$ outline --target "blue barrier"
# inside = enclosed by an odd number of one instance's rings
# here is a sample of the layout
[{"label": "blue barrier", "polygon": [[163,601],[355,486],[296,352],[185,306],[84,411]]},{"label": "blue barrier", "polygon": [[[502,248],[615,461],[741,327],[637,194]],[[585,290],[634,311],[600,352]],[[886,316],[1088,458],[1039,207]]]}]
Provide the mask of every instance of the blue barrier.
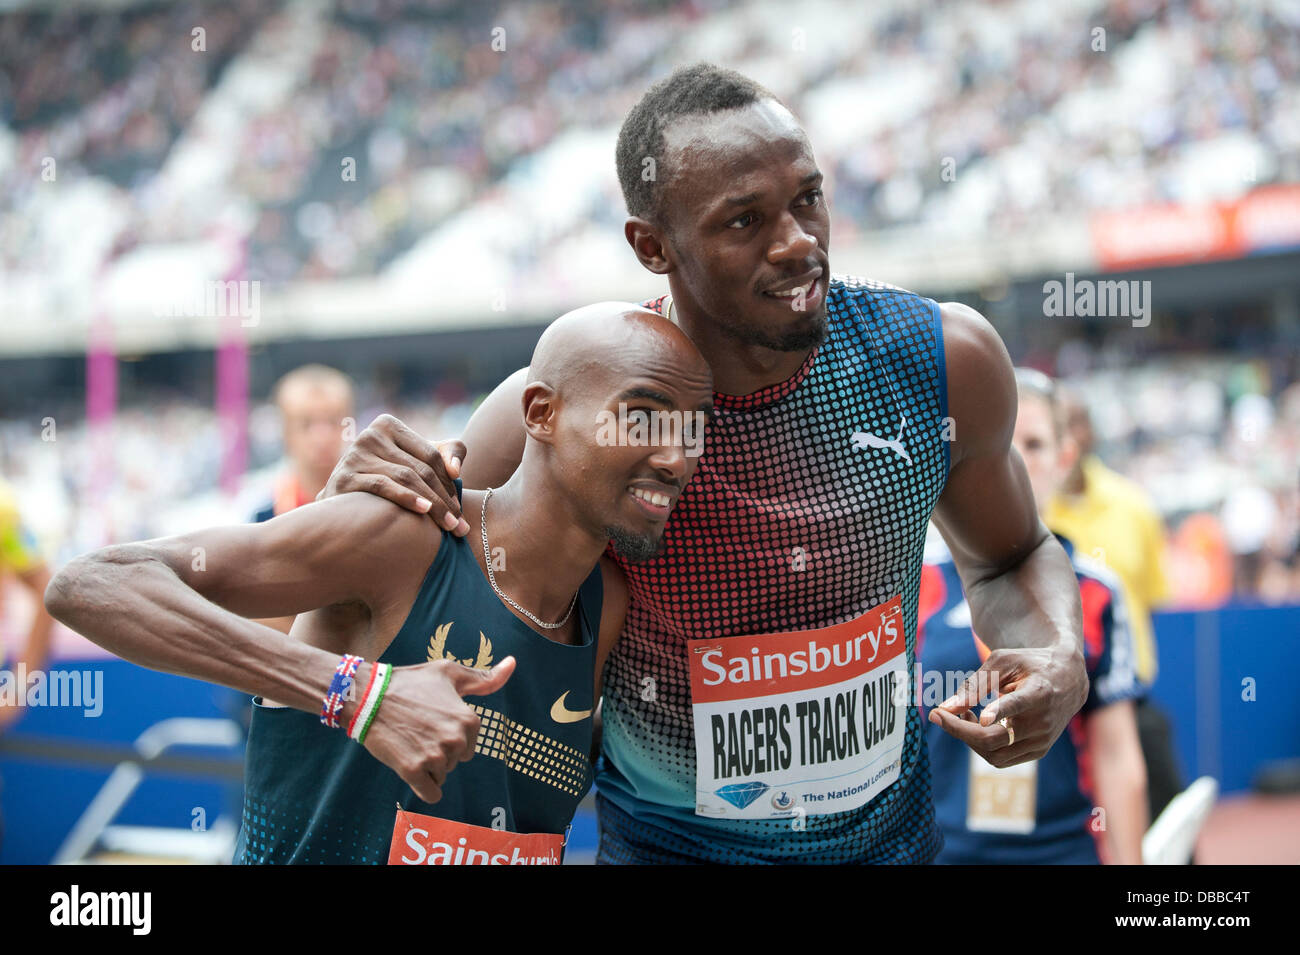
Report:
[{"label": "blue barrier", "polygon": [[[1295,720],[1289,692],[1291,679],[1300,675],[1300,607],[1229,606],[1216,611],[1159,613],[1155,615],[1160,671],[1152,694],[1173,720],[1176,746],[1187,781],[1200,775],[1214,775],[1226,793],[1250,789],[1255,770],[1269,760],[1300,756],[1300,721]],[[56,670],[95,669],[103,671],[103,714],[91,719],[75,708],[31,708],[12,732],[12,738],[56,738],[62,741],[125,745],[158,720],[176,716],[240,718],[245,702],[242,695],[193,680],[143,669],[119,660],[63,661],[54,666]],[[0,847],[0,864],[47,863],[109,774],[109,767],[76,767],[0,753],[0,805],[5,831]],[[209,827],[223,813],[237,820],[242,798],[242,786],[150,776],[140,787],[117,820],[126,825],[190,826],[195,807],[204,809]],[[582,853],[595,847],[593,820],[585,813],[575,824],[570,848]]]},{"label": "blue barrier", "polygon": [[[196,680],[151,671],[117,659],[57,660],[50,669],[57,672],[102,671],[102,711],[98,717],[85,716],[81,707],[28,707],[14,729],[4,737],[3,743],[31,738],[95,745],[129,746],[148,727],[168,717],[240,718],[243,695]],[[0,845],[0,864],[43,864],[49,861],[112,771],[110,766],[75,767],[43,759],[0,754],[0,806],[5,834]],[[242,804],[242,784],[187,780],[163,775],[148,775],[116,820],[121,824],[190,828],[195,817],[194,809],[202,809],[207,828],[222,814],[237,818]],[[175,754],[213,756],[212,751],[176,748]]]},{"label": "blue barrier", "polygon": [[1153,615],[1158,645],[1159,672],[1151,696],[1165,708],[1174,724],[1176,745],[1187,783],[1201,775],[1214,776],[1225,793],[1249,790],[1258,767],[1272,760],[1300,756],[1300,721],[1295,720],[1291,681],[1300,674],[1300,606],[1277,607],[1231,604],[1215,611],[1163,612]]}]

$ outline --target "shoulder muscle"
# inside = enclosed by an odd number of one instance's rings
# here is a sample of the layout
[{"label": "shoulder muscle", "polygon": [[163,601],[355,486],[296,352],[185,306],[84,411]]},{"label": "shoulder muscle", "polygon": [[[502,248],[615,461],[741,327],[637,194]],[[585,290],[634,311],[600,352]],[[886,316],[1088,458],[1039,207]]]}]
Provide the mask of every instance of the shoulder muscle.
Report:
[{"label": "shoulder muscle", "polygon": [[1004,453],[1010,445],[1015,426],[1017,402],[1014,372],[1009,355],[1000,337],[989,322],[975,310],[960,303],[951,302],[940,305],[943,331],[950,414],[954,420],[953,465],[968,457]]}]

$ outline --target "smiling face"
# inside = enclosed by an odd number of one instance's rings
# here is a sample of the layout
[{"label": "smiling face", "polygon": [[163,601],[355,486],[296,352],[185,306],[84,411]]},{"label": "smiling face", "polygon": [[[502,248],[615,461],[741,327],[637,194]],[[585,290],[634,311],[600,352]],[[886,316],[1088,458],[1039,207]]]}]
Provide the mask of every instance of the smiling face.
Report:
[{"label": "smiling face", "polygon": [[[659,315],[631,306],[625,311],[585,330],[581,343],[573,342],[570,351],[582,348],[581,358],[570,362],[566,371],[545,376],[562,383],[554,388],[538,383],[525,387],[524,416],[534,437],[543,436],[551,454],[550,469],[573,502],[579,519],[596,534],[610,538],[621,557],[638,562],[657,554],[666,521],[697,465],[704,438],[704,425],[712,410],[712,378],[709,368],[686,334]],[[559,357],[567,343],[549,349]]]},{"label": "smiling face", "polygon": [[820,173],[805,134],[788,110],[772,99],[764,99],[742,108],[684,117],[665,129],[664,167],[669,178],[663,183],[658,227],[673,264],[676,298],[698,315],[706,316],[721,332],[741,342],[780,351],[804,351],[821,341],[825,332],[830,226]]},{"label": "smiling face", "polygon": [[[590,505],[602,514],[602,527],[621,557],[634,561],[647,560],[658,552],[666,521],[698,464],[707,419],[711,413],[711,379],[697,368],[684,374],[679,369],[643,367],[640,372],[609,392],[597,414],[597,442],[587,448],[604,478]],[[608,502],[608,507],[601,509],[600,498]]]}]

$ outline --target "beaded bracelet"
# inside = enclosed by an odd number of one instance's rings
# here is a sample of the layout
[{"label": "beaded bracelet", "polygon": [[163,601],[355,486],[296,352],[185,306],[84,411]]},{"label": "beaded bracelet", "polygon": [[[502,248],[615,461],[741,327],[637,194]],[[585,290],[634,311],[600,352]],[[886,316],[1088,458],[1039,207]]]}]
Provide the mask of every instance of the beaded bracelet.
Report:
[{"label": "beaded bracelet", "polygon": [[363,702],[349,730],[349,736],[363,744],[389,684],[393,667],[388,664],[376,664],[375,671]]},{"label": "beaded bracelet", "polygon": [[343,707],[345,697],[352,683],[358,665],[365,661],[359,656],[344,654],[337,666],[322,707],[321,722],[329,728],[340,728],[338,716]]},{"label": "beaded bracelet", "polygon": [[358,726],[367,701],[375,684],[376,676],[379,671],[378,663],[372,667],[368,683],[361,697],[361,702],[355,710],[352,718],[347,727],[346,732],[349,737],[355,739],[355,730]]}]

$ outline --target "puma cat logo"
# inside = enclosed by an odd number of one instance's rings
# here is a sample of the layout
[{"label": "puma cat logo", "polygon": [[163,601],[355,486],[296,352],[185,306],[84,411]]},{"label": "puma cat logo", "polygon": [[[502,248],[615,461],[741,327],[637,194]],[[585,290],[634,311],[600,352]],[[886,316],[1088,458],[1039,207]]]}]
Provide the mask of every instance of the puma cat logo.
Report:
[{"label": "puma cat logo", "polygon": [[879,437],[873,434],[862,432],[856,432],[850,436],[855,447],[862,449],[888,449],[893,451],[911,465],[912,461],[909,453],[901,442],[906,423],[906,415],[900,415],[900,423],[897,436],[892,440]]}]

